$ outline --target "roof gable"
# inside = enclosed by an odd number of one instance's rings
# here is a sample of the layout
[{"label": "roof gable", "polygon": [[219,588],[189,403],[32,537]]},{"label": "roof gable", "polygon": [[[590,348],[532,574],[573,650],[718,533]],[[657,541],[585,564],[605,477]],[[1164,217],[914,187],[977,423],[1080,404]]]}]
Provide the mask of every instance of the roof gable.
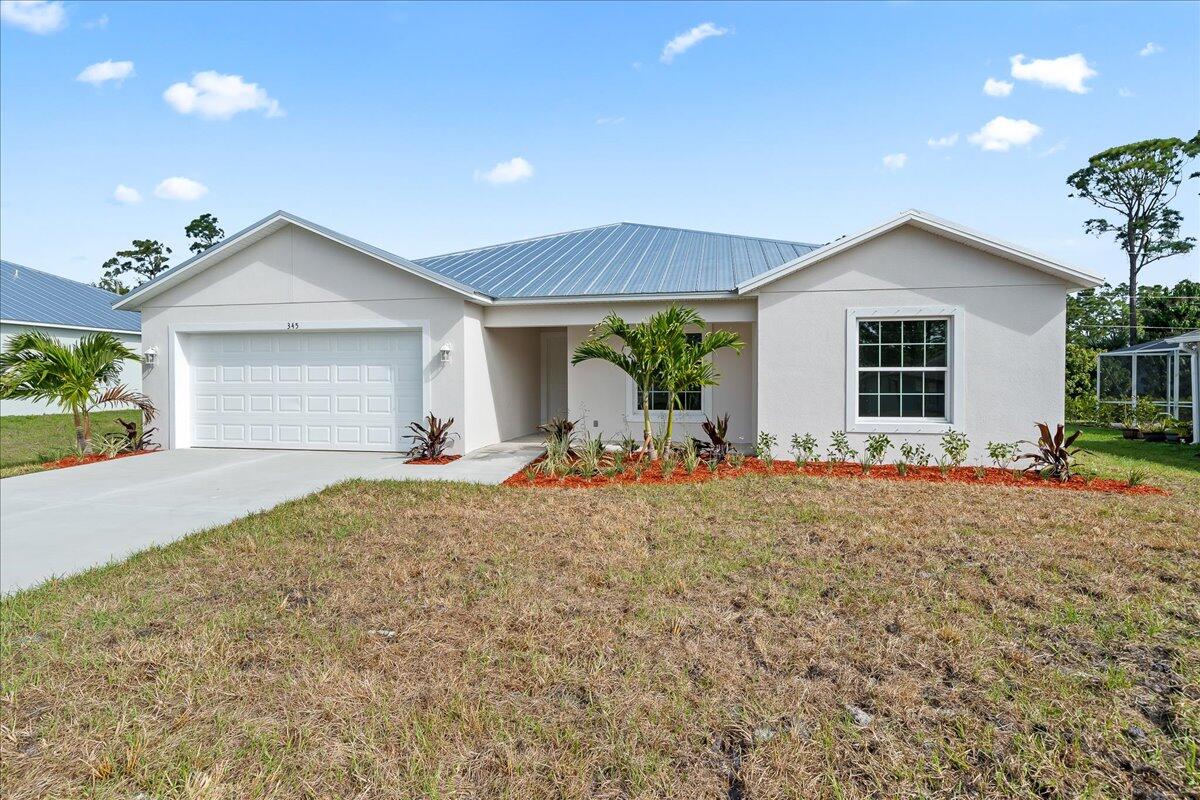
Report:
[{"label": "roof gable", "polygon": [[972,230],[943,219],[915,210],[909,210],[881,224],[852,236],[844,237],[743,282],[737,286],[737,293],[742,294],[754,291],[785,276],[819,263],[833,256],[883,235],[902,226],[909,225],[1051,275],[1080,288],[1088,288],[1100,285],[1104,280],[1080,269],[1063,264],[1048,257]]},{"label": "roof gable", "polygon": [[151,281],[141,285],[120,299],[113,308],[132,308],[233,254],[263,239],[288,225],[294,225],[377,259],[392,266],[418,276],[483,304],[492,300],[466,285],[420,266],[406,259],[283,211],[279,211],[226,238],[210,248],[164,272]]},{"label": "roof gable", "polygon": [[6,261],[0,261],[0,318],[7,322],[23,322],[43,325],[105,331],[140,332],[140,313],[114,310],[111,305],[120,296],[101,289],[57,275]]}]

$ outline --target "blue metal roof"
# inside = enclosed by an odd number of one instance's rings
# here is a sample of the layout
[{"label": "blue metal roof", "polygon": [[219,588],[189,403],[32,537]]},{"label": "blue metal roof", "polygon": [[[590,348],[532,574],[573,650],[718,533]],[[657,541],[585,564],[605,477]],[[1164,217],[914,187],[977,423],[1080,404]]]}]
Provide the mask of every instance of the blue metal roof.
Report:
[{"label": "blue metal roof", "polygon": [[66,278],[6,261],[0,261],[0,320],[116,331],[140,332],[140,313],[112,310],[111,303],[118,299],[118,295]]},{"label": "blue metal roof", "polygon": [[630,223],[618,223],[414,260],[419,265],[495,298],[523,298],[677,294],[734,292],[739,284],[817,249],[821,245]]}]

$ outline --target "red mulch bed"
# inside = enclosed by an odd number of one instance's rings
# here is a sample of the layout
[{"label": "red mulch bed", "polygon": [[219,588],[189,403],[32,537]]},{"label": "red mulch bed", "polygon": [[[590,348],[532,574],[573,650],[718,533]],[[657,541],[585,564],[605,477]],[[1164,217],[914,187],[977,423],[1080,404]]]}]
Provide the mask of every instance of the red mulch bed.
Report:
[{"label": "red mulch bed", "polygon": [[43,467],[47,470],[65,468],[141,455],[157,451],[151,450],[141,450],[122,453],[112,456],[107,456],[99,454],[93,454],[86,456],[68,456],[58,460],[44,463]]},{"label": "red mulch bed", "polygon": [[461,458],[461,455],[444,455],[434,458],[415,458],[407,460],[403,463],[418,465],[441,465],[449,463]]},{"label": "red mulch bed", "polygon": [[[632,461],[627,463],[622,473],[611,477],[599,475],[588,478],[577,475],[551,477],[538,472],[531,481],[522,470],[503,481],[506,486],[573,488],[593,488],[615,484],[680,484],[753,475],[785,475],[802,474],[812,476],[897,481],[948,482],[1062,490],[1072,490],[1133,495],[1168,495],[1166,491],[1157,487],[1145,485],[1130,487],[1123,481],[1100,478],[1087,481],[1077,476],[1064,483],[1043,478],[1034,474],[1015,474],[1011,471],[992,467],[982,468],[982,477],[978,477],[974,467],[951,469],[944,477],[937,467],[910,467],[902,477],[894,465],[877,465],[865,475],[859,463],[814,462],[801,467],[790,461],[776,461],[771,468],[756,458],[748,457],[740,468],[722,462],[714,474],[702,463],[692,474],[687,474],[682,465],[677,465],[669,477],[663,478],[659,462],[651,463],[637,478]],[[542,461],[540,456],[530,466]]]}]

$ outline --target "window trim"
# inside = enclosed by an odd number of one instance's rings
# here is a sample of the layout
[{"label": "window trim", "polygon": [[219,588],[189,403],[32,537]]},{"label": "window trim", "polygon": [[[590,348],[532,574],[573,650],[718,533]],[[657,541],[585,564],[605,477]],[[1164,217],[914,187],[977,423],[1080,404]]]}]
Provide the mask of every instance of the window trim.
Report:
[{"label": "window trim", "polygon": [[[847,308],[846,316],[845,428],[847,432],[864,433],[945,433],[963,424],[965,409],[965,372],[963,362],[965,339],[964,314],[961,308],[953,306],[909,306],[905,307],[873,307]],[[948,319],[947,376],[947,412],[945,421],[915,418],[862,418],[858,416],[859,345],[858,334],[859,322],[866,320],[903,320],[908,319]]]},{"label": "window trim", "polygon": [[[675,422],[685,422],[700,423],[710,416],[712,405],[712,387],[706,386],[701,388],[701,406],[699,410],[675,410],[674,417]],[[637,407],[637,387],[632,379],[625,375],[625,422],[642,424],[643,418],[643,411]],[[665,422],[668,412],[664,410],[651,410],[649,415],[653,423]],[[706,333],[714,329],[711,324],[707,324],[700,330],[689,330],[689,333]],[[709,356],[710,362],[713,356]]]}]

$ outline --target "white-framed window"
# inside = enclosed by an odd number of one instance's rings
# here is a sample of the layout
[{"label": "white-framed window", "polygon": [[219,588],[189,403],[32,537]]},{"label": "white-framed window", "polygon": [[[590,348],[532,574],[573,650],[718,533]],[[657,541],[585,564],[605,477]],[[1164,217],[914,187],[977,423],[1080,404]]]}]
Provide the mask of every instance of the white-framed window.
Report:
[{"label": "white-framed window", "polygon": [[[674,415],[681,421],[702,421],[710,409],[711,391],[710,387],[697,387],[679,393],[678,398],[679,404]],[[637,386],[631,379],[626,378],[627,390],[626,419],[630,421],[641,421],[643,412],[642,398]],[[668,409],[669,393],[659,387],[653,385],[649,394],[649,407],[653,418],[665,419]],[[689,340],[694,343],[703,335],[699,332],[690,332],[686,334]]]},{"label": "white-framed window", "polygon": [[908,307],[847,309],[847,349],[846,426],[850,432],[943,432],[962,419],[963,399],[962,340],[962,315],[956,307]]}]

